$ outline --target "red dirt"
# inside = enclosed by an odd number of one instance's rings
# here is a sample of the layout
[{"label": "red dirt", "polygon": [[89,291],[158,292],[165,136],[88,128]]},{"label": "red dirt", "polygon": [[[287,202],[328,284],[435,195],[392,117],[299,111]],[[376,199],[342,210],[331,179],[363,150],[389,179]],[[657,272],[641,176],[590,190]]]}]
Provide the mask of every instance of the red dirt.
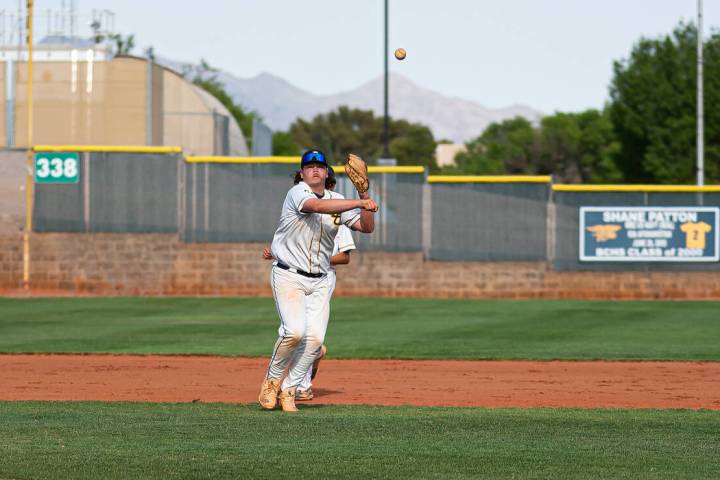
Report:
[{"label": "red dirt", "polygon": [[[323,362],[313,389],[317,395],[312,404],[349,404],[500,407],[659,408],[683,408],[720,410],[720,363],[661,362],[549,361],[412,361],[390,360],[340,360],[328,359]],[[267,359],[178,356],[81,355],[0,355],[0,400],[69,400],[256,403],[258,389],[267,365]]]}]

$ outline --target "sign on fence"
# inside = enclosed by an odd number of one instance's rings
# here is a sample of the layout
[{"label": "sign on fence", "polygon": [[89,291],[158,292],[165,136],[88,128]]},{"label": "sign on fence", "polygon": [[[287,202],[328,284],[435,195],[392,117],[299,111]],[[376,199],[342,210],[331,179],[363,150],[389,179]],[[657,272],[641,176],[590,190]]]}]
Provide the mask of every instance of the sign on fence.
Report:
[{"label": "sign on fence", "polygon": [[40,152],[35,154],[35,182],[45,184],[59,183],[62,184],[73,184],[79,182],[79,153]]},{"label": "sign on fence", "polygon": [[720,214],[720,208],[714,207],[581,207],[579,224],[580,260],[598,262],[646,262],[650,261],[677,262],[708,262],[720,260],[718,227]]}]

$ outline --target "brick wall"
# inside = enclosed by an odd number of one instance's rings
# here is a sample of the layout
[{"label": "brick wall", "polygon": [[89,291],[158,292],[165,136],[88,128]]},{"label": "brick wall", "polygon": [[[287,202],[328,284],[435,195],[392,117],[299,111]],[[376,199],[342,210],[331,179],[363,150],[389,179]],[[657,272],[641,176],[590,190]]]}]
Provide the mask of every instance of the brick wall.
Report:
[{"label": "brick wall", "polygon": [[[156,295],[270,295],[268,280],[270,263],[261,259],[262,244],[183,244],[173,234],[33,234],[31,242],[31,292],[39,294]],[[350,266],[339,267],[337,294],[349,296],[469,298],[674,298],[720,298],[720,274],[709,272],[554,272],[543,262],[445,262],[425,261],[420,253],[355,252]],[[22,236],[0,234],[0,293],[11,294],[19,292],[22,284]]]}]

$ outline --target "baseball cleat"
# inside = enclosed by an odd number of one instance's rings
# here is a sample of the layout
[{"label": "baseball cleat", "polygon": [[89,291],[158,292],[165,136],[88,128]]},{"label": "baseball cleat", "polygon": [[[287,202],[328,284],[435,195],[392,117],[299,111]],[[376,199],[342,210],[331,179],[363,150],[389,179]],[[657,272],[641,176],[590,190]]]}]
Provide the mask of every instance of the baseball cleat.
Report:
[{"label": "baseball cleat", "polygon": [[283,411],[286,412],[297,412],[298,410],[295,404],[295,392],[289,389],[281,391],[277,398]]},{"label": "baseball cleat", "polygon": [[314,395],[311,389],[303,390],[301,390],[297,389],[295,397],[295,401],[309,401],[313,399]]},{"label": "baseball cleat", "polygon": [[276,407],[278,399],[278,393],[280,389],[280,383],[278,379],[265,379],[262,383],[259,398],[259,402],[262,408],[266,410],[272,410]]},{"label": "baseball cleat", "polygon": [[320,353],[313,363],[311,373],[311,379],[312,381],[315,377],[319,368],[319,364],[322,359],[327,353],[327,349],[324,343],[321,347]]}]

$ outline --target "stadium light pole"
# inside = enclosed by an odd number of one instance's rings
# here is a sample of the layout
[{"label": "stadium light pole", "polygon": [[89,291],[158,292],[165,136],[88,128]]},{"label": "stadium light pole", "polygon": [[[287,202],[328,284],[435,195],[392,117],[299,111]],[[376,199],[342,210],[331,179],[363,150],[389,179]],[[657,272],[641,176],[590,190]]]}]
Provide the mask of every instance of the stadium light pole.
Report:
[{"label": "stadium light pole", "polygon": [[697,185],[701,187],[704,183],[704,104],[703,81],[703,51],[702,0],[698,0],[697,5],[698,10],[697,27]]},{"label": "stadium light pole", "polygon": [[389,91],[388,87],[389,83],[388,71],[389,65],[388,34],[388,0],[384,0],[384,48],[383,52],[384,60],[384,113],[383,136],[383,158],[390,158],[389,149],[389,119],[388,104]]}]

